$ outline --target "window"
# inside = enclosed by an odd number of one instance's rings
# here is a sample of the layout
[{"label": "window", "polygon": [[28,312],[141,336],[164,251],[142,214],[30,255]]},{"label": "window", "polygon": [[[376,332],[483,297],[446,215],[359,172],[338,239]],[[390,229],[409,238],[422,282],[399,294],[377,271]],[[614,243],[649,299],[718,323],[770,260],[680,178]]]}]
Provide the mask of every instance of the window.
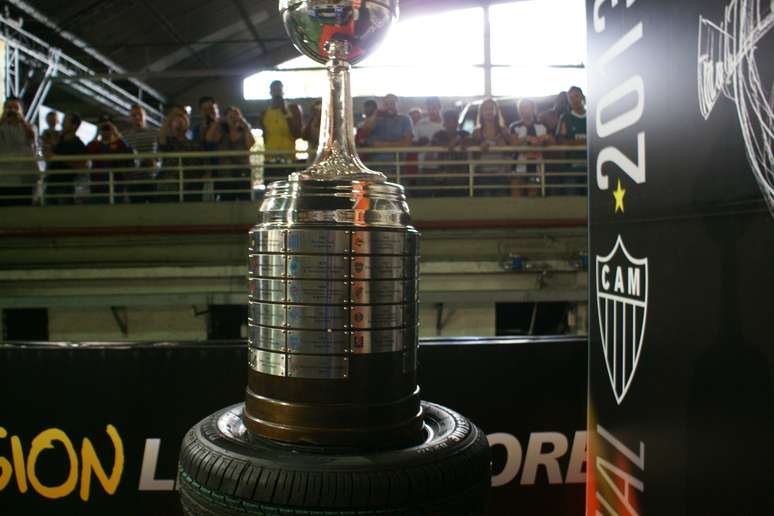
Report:
[{"label": "window", "polygon": [[[389,92],[408,97],[438,96],[461,97],[482,96],[485,88],[484,49],[484,10],[480,7],[447,11],[432,15],[412,17],[398,22],[375,52],[352,71],[353,96],[381,96]],[[490,28],[492,56],[492,93],[496,96],[538,96],[553,95],[574,85],[586,88],[586,51],[585,6],[581,0],[523,0],[490,5]],[[269,84],[276,79],[283,81],[287,98],[314,98],[320,96],[325,79],[323,70],[269,71],[258,73],[244,80],[244,96],[246,100],[269,99]],[[301,55],[279,66],[288,70],[302,68],[321,68],[318,64]]]},{"label": "window", "polygon": [[535,96],[555,94],[575,84],[585,89],[587,80],[584,65],[586,58],[586,27],[584,2],[577,0],[527,0],[490,6],[490,21],[493,71],[492,76],[493,94],[497,96]]},{"label": "window", "polygon": [[247,337],[247,329],[248,309],[247,305],[211,305],[208,309],[208,340],[228,340],[243,339]]},{"label": "window", "polygon": [[26,308],[24,309],[2,309],[2,341],[49,341],[48,312],[46,308]]},{"label": "window", "polygon": [[[400,22],[393,27],[381,46],[352,72],[353,96],[379,96],[389,93],[405,96],[473,96],[482,94],[484,72],[480,66],[483,60],[483,10],[478,8],[444,12],[436,15],[410,18]],[[325,73],[319,70],[294,72],[274,71],[260,72],[244,80],[244,96],[246,100],[268,99],[269,85],[274,79],[284,82],[286,98],[307,98],[320,97],[325,79]],[[302,55],[279,66],[288,69],[320,66]]]},{"label": "window", "polygon": [[495,316],[496,336],[547,335],[560,335],[568,332],[567,317],[572,304],[564,302],[546,302],[542,303],[497,303]]}]

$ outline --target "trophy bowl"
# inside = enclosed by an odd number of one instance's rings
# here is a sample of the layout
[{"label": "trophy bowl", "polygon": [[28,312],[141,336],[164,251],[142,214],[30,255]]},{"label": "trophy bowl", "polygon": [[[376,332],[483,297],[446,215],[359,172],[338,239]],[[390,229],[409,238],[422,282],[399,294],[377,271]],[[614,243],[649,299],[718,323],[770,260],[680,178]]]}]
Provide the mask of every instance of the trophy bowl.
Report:
[{"label": "trophy bowl", "polygon": [[360,61],[373,51],[381,42],[398,15],[398,0],[280,0],[280,11],[287,33],[298,50],[315,61],[325,64],[328,59],[327,43],[332,40],[347,41],[349,45],[349,54],[347,58],[351,65]]}]

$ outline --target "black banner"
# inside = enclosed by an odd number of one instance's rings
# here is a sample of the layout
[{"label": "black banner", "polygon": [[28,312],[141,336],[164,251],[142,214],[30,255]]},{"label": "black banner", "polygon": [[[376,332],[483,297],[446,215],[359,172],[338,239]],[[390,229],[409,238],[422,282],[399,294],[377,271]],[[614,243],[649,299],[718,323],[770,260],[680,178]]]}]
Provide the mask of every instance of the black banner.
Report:
[{"label": "black banner", "polygon": [[767,295],[774,290],[774,205],[772,81],[774,77],[774,4],[765,0],[588,0],[587,5],[589,44],[589,102],[588,106],[590,197],[589,473],[587,495],[587,515],[636,514],[672,515],[774,514],[774,500],[770,495],[774,453],[774,414],[770,325],[774,310]]},{"label": "black banner", "polygon": [[[140,344],[91,346],[0,346],[0,383],[3,395],[0,405],[0,513],[5,514],[152,515],[181,515],[174,486],[177,456],[182,436],[194,423],[218,409],[241,400],[246,380],[246,350],[242,344]],[[424,399],[444,404],[471,418],[489,434],[494,460],[491,515],[538,514],[582,515],[585,468],[585,341],[578,338],[498,341],[494,339],[437,341],[423,344],[420,355],[420,380]]]}]

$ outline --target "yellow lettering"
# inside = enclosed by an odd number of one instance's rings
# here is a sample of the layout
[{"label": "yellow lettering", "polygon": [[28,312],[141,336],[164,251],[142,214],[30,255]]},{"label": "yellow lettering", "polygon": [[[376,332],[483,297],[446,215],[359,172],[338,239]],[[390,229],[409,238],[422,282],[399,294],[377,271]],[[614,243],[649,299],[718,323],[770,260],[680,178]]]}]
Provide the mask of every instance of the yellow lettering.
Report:
[{"label": "yellow lettering", "polygon": [[[27,476],[30,484],[35,491],[46,498],[55,499],[61,498],[68,495],[74,491],[78,481],[78,459],[71,441],[64,432],[55,428],[43,431],[33,439],[27,463]],[[67,453],[70,464],[70,468],[68,476],[64,482],[57,486],[46,486],[41,483],[37,477],[35,466],[38,458],[41,452],[54,448],[53,441],[59,441],[64,447]]]},{"label": "yellow lettering", "polygon": [[[10,481],[13,470],[10,462],[5,458],[0,456],[0,491],[3,491]],[[7,431],[2,427],[0,427],[0,438],[5,438],[7,435]]]},{"label": "yellow lettering", "polygon": [[14,469],[16,476],[16,480],[20,493],[26,493],[28,489],[24,461],[23,448],[20,440],[18,436],[11,436],[11,447]]},{"label": "yellow lettering", "polygon": [[111,425],[107,425],[106,430],[113,444],[115,451],[112,471],[110,477],[107,476],[104,469],[97,456],[94,448],[91,442],[88,438],[84,438],[82,443],[81,454],[82,461],[81,468],[81,477],[80,496],[83,501],[88,501],[90,493],[91,473],[92,471],[105,490],[109,495],[113,495],[117,489],[122,476],[124,463],[124,452],[121,438],[116,429]]}]

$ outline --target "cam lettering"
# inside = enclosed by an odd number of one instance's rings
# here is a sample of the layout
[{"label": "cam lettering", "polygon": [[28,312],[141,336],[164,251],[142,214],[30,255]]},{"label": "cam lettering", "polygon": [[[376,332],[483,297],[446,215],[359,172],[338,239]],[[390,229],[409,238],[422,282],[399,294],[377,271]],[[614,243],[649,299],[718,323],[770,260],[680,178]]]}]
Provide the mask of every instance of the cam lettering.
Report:
[{"label": "cam lettering", "polygon": [[566,472],[562,475],[560,461],[568,452],[568,439],[564,434],[556,432],[539,432],[531,433],[528,441],[525,455],[521,443],[514,435],[506,433],[494,433],[487,436],[490,447],[503,446],[506,452],[506,461],[501,471],[492,475],[492,487],[498,487],[503,486],[515,481],[521,470],[521,477],[519,483],[523,485],[536,485],[539,471],[544,470],[549,484],[576,483],[585,483],[586,443],[586,431],[577,431],[574,436]]},{"label": "cam lettering", "polygon": [[[624,275],[624,268],[620,266],[615,267],[613,291],[622,294],[627,294],[635,297],[640,296],[641,290],[641,269],[637,267],[626,267],[626,275]],[[601,273],[601,279],[602,289],[609,292],[611,287],[610,280],[610,276],[611,270],[609,265],[605,264],[602,268]]]},{"label": "cam lettering", "polygon": [[[65,432],[56,428],[45,429],[32,439],[29,451],[25,459],[23,446],[19,436],[11,436],[10,443],[12,463],[5,457],[0,456],[0,492],[4,491],[10,483],[11,478],[15,477],[17,490],[23,494],[27,493],[30,489],[41,496],[50,499],[57,499],[65,497],[73,493],[80,482],[79,497],[84,501],[88,501],[91,493],[92,476],[96,477],[99,483],[107,494],[113,495],[119,486],[124,468],[124,452],[122,439],[114,426],[107,424],[106,432],[113,446],[113,467],[108,475],[91,441],[87,438],[83,438],[80,450],[80,459],[73,442]],[[49,485],[43,483],[38,476],[37,465],[42,455],[54,449],[63,449],[67,458],[67,475],[59,484]],[[7,429],[0,427],[0,441],[8,436]]]},{"label": "cam lettering", "polygon": [[627,281],[628,291],[629,295],[636,296],[640,296],[640,273],[641,269],[639,268],[628,267],[628,283]]}]

